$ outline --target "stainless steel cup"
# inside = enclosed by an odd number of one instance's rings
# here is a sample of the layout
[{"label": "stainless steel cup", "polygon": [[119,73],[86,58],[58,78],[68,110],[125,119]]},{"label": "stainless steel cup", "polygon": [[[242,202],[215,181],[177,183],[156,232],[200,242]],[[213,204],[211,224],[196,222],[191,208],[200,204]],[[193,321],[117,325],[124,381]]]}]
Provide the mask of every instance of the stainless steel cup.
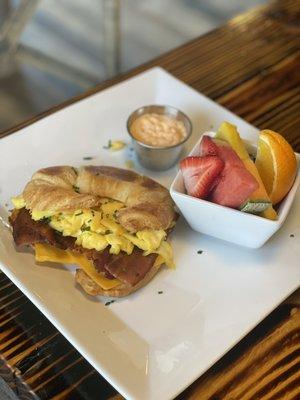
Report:
[{"label": "stainless steel cup", "polygon": [[[132,139],[134,149],[137,155],[140,164],[146,168],[153,170],[165,170],[173,166],[178,160],[182,151],[184,143],[188,140],[192,132],[192,124],[189,118],[182,112],[174,107],[166,105],[148,105],[135,110],[129,117],[127,121],[127,130]],[[134,138],[131,132],[131,126],[134,120],[146,113],[150,113],[163,114],[171,117],[183,122],[186,132],[184,139],[179,143],[175,145],[167,147],[159,147],[148,145]]]}]

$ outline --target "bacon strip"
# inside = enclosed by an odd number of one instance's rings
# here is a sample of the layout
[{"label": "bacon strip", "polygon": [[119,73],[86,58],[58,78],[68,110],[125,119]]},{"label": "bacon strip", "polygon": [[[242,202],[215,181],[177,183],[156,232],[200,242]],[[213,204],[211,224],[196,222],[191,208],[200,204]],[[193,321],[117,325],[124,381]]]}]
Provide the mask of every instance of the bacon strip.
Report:
[{"label": "bacon strip", "polygon": [[131,255],[122,252],[118,255],[110,254],[108,248],[101,252],[94,250],[89,250],[75,244],[76,239],[69,236],[63,236],[56,231],[43,221],[34,221],[27,209],[23,208],[14,213],[10,219],[13,230],[13,238],[17,246],[26,245],[33,245],[39,243],[48,244],[66,250],[68,249],[82,254],[89,259],[92,260],[97,271],[104,274],[109,279],[118,279],[123,282],[133,286],[143,279],[147,272],[152,268],[157,256],[156,254],[151,254],[147,256],[143,256],[142,250],[135,248]]},{"label": "bacon strip", "polygon": [[112,260],[105,264],[105,269],[112,275],[116,278],[134,287],[138,282],[142,280],[147,273],[152,267],[157,257],[157,254],[151,254],[147,256],[143,256],[143,252],[139,249],[135,248],[131,254],[129,255],[122,253],[118,256]]},{"label": "bacon strip", "polygon": [[10,222],[12,226],[13,230],[13,237],[15,242],[17,246],[26,245],[32,245],[36,243],[40,243],[52,245],[64,249],[66,249],[70,247],[72,241],[70,239],[75,243],[75,238],[70,238],[67,239],[60,235],[53,229],[48,225],[41,221],[34,221],[31,217],[29,211],[24,208],[22,208],[10,218]]}]

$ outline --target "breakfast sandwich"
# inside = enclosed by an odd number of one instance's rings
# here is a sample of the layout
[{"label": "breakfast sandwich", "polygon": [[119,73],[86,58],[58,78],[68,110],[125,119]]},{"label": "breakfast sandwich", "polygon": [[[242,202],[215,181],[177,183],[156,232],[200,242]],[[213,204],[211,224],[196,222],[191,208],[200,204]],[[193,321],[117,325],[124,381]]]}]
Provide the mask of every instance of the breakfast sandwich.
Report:
[{"label": "breakfast sandwich", "polygon": [[164,263],[170,268],[174,266],[171,246],[167,239],[177,217],[172,200],[167,189],[151,179],[131,171],[107,166],[88,166],[77,169],[69,166],[58,166],[41,169],[34,174],[21,195],[12,199],[15,208],[10,217],[14,241],[17,246],[28,245],[34,247],[36,262],[52,262],[77,265],[75,280],[89,295],[101,295],[117,297],[125,296],[145,285],[158,271]]}]

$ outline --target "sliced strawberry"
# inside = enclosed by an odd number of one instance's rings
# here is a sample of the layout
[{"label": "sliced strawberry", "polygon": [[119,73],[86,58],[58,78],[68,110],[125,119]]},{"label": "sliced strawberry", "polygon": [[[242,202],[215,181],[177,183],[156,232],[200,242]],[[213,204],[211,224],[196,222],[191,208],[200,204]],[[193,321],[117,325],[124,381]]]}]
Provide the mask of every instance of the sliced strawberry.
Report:
[{"label": "sliced strawberry", "polygon": [[187,157],[180,162],[180,168],[182,172],[185,185],[188,194],[192,196],[204,199],[208,196],[211,190],[215,180],[222,171],[224,166],[224,162],[220,158],[216,156],[208,156],[198,157],[192,156],[194,157]]},{"label": "sliced strawberry", "polygon": [[213,141],[211,137],[206,135],[203,135],[201,140],[199,149],[200,153],[199,155],[201,156],[214,155],[218,155],[218,147]]}]

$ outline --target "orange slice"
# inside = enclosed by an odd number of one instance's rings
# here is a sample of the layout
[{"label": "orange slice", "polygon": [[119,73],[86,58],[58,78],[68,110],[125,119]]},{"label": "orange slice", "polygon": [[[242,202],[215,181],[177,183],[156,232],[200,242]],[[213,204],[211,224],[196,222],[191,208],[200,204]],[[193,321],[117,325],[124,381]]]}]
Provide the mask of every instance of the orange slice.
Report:
[{"label": "orange slice", "polygon": [[297,163],[295,155],[291,146],[280,134],[270,130],[264,130],[260,132],[258,141],[257,154],[255,164],[269,196],[273,204],[279,203],[286,195],[292,186],[297,172]]}]

